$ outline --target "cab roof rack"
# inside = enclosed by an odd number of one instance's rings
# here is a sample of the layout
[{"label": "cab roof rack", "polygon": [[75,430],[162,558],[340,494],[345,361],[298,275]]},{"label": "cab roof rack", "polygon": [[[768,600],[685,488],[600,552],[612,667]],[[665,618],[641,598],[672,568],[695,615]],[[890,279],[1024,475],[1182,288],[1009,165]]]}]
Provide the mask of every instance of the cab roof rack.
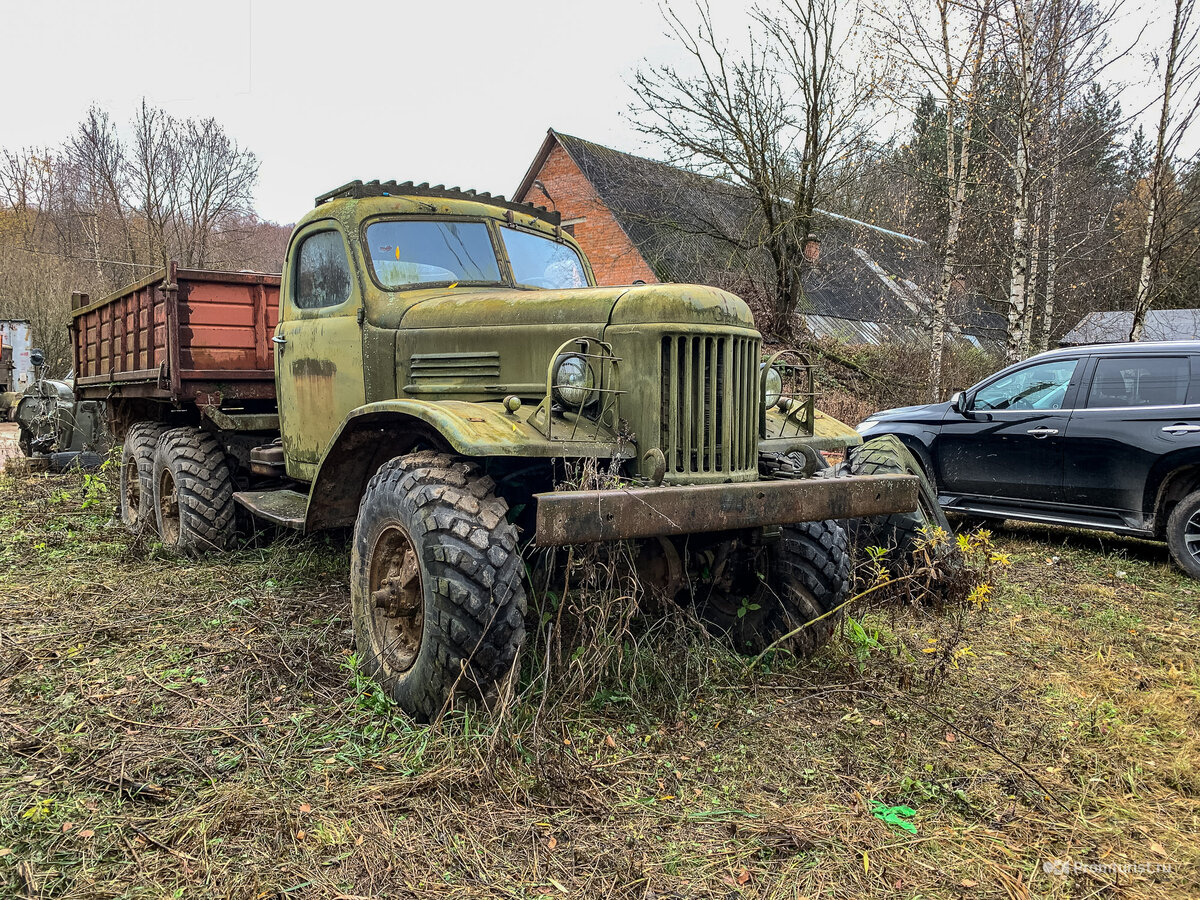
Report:
[{"label": "cab roof rack", "polygon": [[315,197],[315,205],[319,206],[334,199],[352,199],[381,196],[409,196],[472,200],[533,216],[556,226],[561,223],[561,213],[530,203],[520,203],[506,200],[504,196],[455,187],[448,188],[444,185],[431,186],[427,183],[415,184],[411,181],[398,183],[394,179],[388,182],[355,180]]}]

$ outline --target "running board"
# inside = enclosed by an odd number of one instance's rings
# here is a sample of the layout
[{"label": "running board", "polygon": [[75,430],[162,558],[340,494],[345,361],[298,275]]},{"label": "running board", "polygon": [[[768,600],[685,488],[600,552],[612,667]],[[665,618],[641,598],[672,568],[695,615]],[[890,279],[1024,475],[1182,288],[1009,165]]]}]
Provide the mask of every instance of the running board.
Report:
[{"label": "running board", "polygon": [[305,527],[308,497],[296,491],[282,489],[280,490],[235,492],[233,496],[236,502],[256,516],[283,526],[303,531]]}]

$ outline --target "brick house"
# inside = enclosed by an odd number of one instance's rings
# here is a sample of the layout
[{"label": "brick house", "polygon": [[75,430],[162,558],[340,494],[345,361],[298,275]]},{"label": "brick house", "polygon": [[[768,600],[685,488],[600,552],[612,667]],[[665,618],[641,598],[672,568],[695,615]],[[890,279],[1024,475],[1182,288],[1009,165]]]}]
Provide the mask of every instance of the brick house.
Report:
[{"label": "brick house", "polygon": [[[513,199],[553,208],[561,214],[563,226],[584,247],[600,284],[679,282],[708,284],[727,289],[754,303],[771,283],[769,260],[753,238],[758,220],[753,199],[735,185],[613,149],[550,129],[515,193]],[[927,343],[932,312],[930,296],[938,275],[936,261],[922,240],[819,210],[820,254],[806,272],[800,313],[809,332],[859,343]],[[1005,321],[983,298],[964,290],[957,293],[951,315],[950,338],[993,350],[1003,340]]]}]

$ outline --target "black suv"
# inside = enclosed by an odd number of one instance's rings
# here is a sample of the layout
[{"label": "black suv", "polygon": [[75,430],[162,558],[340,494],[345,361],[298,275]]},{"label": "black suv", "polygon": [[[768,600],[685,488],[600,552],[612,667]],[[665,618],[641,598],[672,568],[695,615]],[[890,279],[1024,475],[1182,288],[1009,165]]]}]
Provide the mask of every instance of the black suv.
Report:
[{"label": "black suv", "polygon": [[1200,579],[1200,341],[1080,346],[1043,353],[1007,368],[943,403],[889,410],[868,417],[857,428],[865,438],[894,434],[916,455],[935,485],[942,508],[970,516],[1020,519],[1103,530],[1165,540],[1176,563],[1191,576]]}]

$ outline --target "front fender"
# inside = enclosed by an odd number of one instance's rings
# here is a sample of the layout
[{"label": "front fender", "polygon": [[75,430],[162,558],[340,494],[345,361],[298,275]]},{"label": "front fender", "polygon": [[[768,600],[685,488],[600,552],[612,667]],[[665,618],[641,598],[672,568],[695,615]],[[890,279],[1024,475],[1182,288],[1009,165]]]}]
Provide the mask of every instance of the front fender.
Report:
[{"label": "front fender", "polygon": [[819,410],[815,410],[814,433],[809,435],[799,430],[794,419],[776,409],[770,409],[765,414],[765,435],[760,441],[760,452],[787,453],[801,445],[806,445],[818,451],[843,451],[862,443],[862,439],[854,429]]},{"label": "front fender", "polygon": [[422,446],[446,449],[471,458],[495,457],[568,458],[573,457],[632,458],[632,448],[619,442],[615,433],[585,418],[556,421],[553,440],[548,439],[529,421],[537,407],[531,403],[510,414],[501,402],[434,401],[395,399],[366,404],[353,410],[341,423],[325,451],[309,492],[305,531],[352,524],[368,480],[388,460]]}]

